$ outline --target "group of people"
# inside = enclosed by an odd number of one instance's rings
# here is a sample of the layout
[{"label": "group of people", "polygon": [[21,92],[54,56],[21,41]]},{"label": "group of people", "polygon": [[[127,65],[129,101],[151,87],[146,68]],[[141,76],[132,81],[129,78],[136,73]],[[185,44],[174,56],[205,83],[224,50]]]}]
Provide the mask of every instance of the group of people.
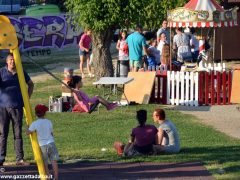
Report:
[{"label": "group of people", "polygon": [[186,28],[183,33],[183,28],[176,28],[175,30],[176,34],[173,38],[173,49],[175,53],[175,57],[177,60],[178,61],[182,63],[187,62],[192,62],[197,61],[199,53],[199,42],[195,34],[195,29],[193,28]]},{"label": "group of people", "polygon": [[[24,159],[22,132],[23,107],[24,105],[19,83],[16,67],[13,54],[8,54],[5,67],[0,68],[0,166],[2,166],[5,161],[7,149],[7,141],[9,130],[10,122],[12,123],[14,138],[14,147],[16,154],[16,165],[29,165]],[[154,111],[154,121],[161,123],[158,129],[150,125],[146,125],[147,113],[144,109],[137,112],[137,119],[139,122],[139,126],[133,129],[130,142],[124,148],[124,153],[127,157],[138,153],[143,154],[152,152],[153,149],[155,153],[162,152],[178,152],[180,149],[179,140],[176,128],[171,121],[165,120],[165,114],[163,110],[158,109]],[[139,24],[136,28],[136,31],[127,37],[127,33],[125,30],[121,35],[122,39],[118,41],[117,46],[119,50],[119,60],[126,61],[130,60],[131,71],[138,71],[142,66],[142,60],[143,54],[147,55],[147,60],[150,67],[154,70],[154,66],[161,64],[165,70],[167,67],[167,61],[161,53],[168,42],[169,35],[166,26],[166,21],[164,21],[163,26],[156,39],[151,40],[149,47],[142,33],[142,28]],[[87,112],[91,113],[99,103],[103,104],[107,110],[112,110],[118,107],[117,103],[112,103],[99,96],[95,96],[89,99],[88,95],[81,90],[82,85],[82,80],[85,76],[83,70],[83,64],[86,58],[88,74],[91,77],[95,76],[91,72],[90,60],[91,48],[91,30],[87,30],[81,37],[79,44],[80,66],[80,71],[83,76],[73,76],[71,81],[67,83],[73,93],[76,104],[73,109],[73,111]],[[55,179],[58,179],[58,169],[57,165],[58,155],[57,149],[54,143],[52,123],[44,117],[48,109],[46,106],[40,104],[35,107],[35,113],[38,118],[38,120],[31,124],[27,131],[27,135],[36,131],[38,138],[47,172],[49,173],[47,165],[49,158],[53,167]],[[24,71],[25,82],[26,82],[28,89],[28,95],[30,99],[33,92],[34,86],[33,82],[27,73]]]},{"label": "group of people", "polygon": [[[24,104],[21,91],[17,72],[14,58],[13,54],[8,54],[6,58],[6,66],[1,68],[0,69],[0,167],[4,164],[7,152],[7,141],[9,130],[10,123],[12,123],[13,131],[14,143],[14,147],[16,155],[16,165],[20,166],[23,165],[29,165],[29,163],[24,160],[23,141],[22,136],[23,114],[23,110]],[[36,131],[37,133],[38,141],[41,149],[47,175],[49,175],[48,164],[48,160],[50,160],[53,166],[54,178],[57,180],[58,178],[58,165],[57,167],[58,154],[57,149],[54,143],[52,123],[48,120],[44,118],[45,114],[48,109],[46,106],[40,104],[35,107],[35,113],[38,119],[31,124],[26,133],[30,134]],[[24,71],[23,71],[26,83],[28,88],[28,95],[30,99],[34,88],[34,84],[29,75]]]},{"label": "group of people", "polygon": [[[162,27],[158,30],[156,34],[156,38],[150,39],[148,44],[143,34],[143,29],[141,25],[137,25],[135,31],[128,36],[126,31],[121,32],[121,36],[117,43],[116,47],[119,51],[119,59],[120,63],[125,61],[129,61],[130,70],[135,72],[142,68],[149,70],[155,70],[159,68],[161,71],[168,70],[170,62],[170,40],[172,35],[167,27],[167,22],[165,19],[162,23]],[[199,53],[199,42],[196,36],[194,28],[186,28],[184,32],[182,28],[176,28],[175,31],[176,33],[173,38],[173,58],[181,63],[186,62],[190,62],[197,61]]]},{"label": "group of people", "polygon": [[122,142],[116,141],[114,144],[115,150],[116,148],[118,154],[126,157],[130,157],[138,155],[153,155],[165,153],[178,153],[180,150],[180,141],[178,132],[176,127],[172,121],[166,119],[165,111],[162,109],[155,109],[153,113],[153,121],[159,124],[158,128],[153,125],[146,124],[147,118],[147,110],[139,110],[136,114],[136,118],[138,122],[138,126],[132,129],[131,133],[130,138],[127,144],[123,144]]},{"label": "group of people", "polygon": [[167,39],[169,32],[167,29],[167,25],[165,20],[163,26],[157,34],[158,34],[157,38],[154,38],[150,39],[149,43],[147,44],[146,40],[143,34],[143,28],[141,25],[137,25],[135,31],[127,37],[127,31],[122,31],[120,37],[120,38],[117,43],[116,47],[119,51],[119,56],[118,61],[119,59],[120,63],[124,61],[129,61],[130,67],[130,71],[136,72],[140,69],[144,67],[146,69],[150,70],[154,70],[158,67],[162,68],[163,70],[167,70],[167,67],[169,63],[169,45]]}]

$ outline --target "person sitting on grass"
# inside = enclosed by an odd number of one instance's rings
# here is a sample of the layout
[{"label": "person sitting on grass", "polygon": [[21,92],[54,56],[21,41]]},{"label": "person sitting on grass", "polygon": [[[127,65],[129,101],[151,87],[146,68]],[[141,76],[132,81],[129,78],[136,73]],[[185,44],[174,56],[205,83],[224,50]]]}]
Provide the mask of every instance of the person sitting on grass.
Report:
[{"label": "person sitting on grass", "polygon": [[74,99],[76,101],[76,105],[74,106],[72,111],[75,112],[86,112],[91,113],[99,103],[103,104],[107,109],[108,110],[112,110],[119,106],[118,105],[117,103],[110,103],[100,96],[94,96],[93,98],[89,98],[88,95],[81,90],[80,89],[83,85],[81,76],[73,76],[70,82],[68,82],[68,86],[71,88],[72,88]]},{"label": "person sitting on grass", "polygon": [[58,180],[58,166],[57,162],[59,158],[58,152],[54,142],[53,131],[53,127],[51,121],[45,118],[45,115],[49,108],[42,104],[39,104],[35,106],[35,113],[38,118],[37,120],[33,122],[27,130],[27,135],[28,135],[36,131],[39,145],[41,150],[46,172],[48,176],[50,175],[48,167],[48,161],[49,159],[52,164],[53,172],[54,176],[54,180]]},{"label": "person sitting on grass", "polygon": [[168,120],[165,119],[165,111],[162,109],[155,109],[153,113],[153,119],[155,123],[159,123],[160,125],[158,129],[158,140],[157,145],[154,145],[154,153],[158,154],[163,152],[168,153],[178,153],[180,150],[180,142],[178,132],[176,127],[172,121]]},{"label": "person sitting on grass", "polygon": [[146,124],[147,116],[147,111],[145,110],[139,110],[138,112],[137,110],[136,118],[139,124],[138,126],[132,129],[131,138],[128,144],[126,145],[125,145],[120,142],[116,142],[115,141],[114,146],[117,151],[119,155],[123,154],[123,156],[129,157],[139,155],[149,155],[153,154],[153,145],[157,142],[158,134],[157,136],[158,131],[156,127],[154,125],[150,125]]}]

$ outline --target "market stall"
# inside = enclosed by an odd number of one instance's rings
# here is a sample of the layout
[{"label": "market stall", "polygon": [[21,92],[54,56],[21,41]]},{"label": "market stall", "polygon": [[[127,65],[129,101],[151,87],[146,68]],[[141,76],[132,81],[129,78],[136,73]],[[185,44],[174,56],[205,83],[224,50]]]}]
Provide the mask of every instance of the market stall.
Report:
[{"label": "market stall", "polygon": [[[228,10],[224,10],[215,0],[191,0],[183,7],[181,7],[168,11],[167,17],[168,21],[168,25],[170,28],[181,27],[207,28],[213,28],[215,33],[215,28],[237,26],[237,12],[238,8],[233,8]],[[204,40],[204,36],[201,32],[200,44],[204,44]],[[215,40],[213,40],[213,50],[215,49],[214,44]],[[214,37],[215,39],[215,34]]]}]

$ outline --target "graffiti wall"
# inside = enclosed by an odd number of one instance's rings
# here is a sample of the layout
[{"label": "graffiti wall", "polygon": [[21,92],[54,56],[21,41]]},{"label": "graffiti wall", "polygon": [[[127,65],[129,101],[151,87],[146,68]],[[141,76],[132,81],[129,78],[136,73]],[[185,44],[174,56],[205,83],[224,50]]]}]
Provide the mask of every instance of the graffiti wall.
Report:
[{"label": "graffiti wall", "polygon": [[59,16],[55,16],[31,17],[24,16],[20,17],[9,17],[10,21],[14,26],[16,30],[19,43],[19,50],[24,51],[30,50],[34,48],[52,48],[50,47],[59,48],[63,48],[70,45],[77,45],[79,41],[80,35],[82,32],[81,30],[75,31],[73,25],[69,24],[65,15],[61,15]]}]

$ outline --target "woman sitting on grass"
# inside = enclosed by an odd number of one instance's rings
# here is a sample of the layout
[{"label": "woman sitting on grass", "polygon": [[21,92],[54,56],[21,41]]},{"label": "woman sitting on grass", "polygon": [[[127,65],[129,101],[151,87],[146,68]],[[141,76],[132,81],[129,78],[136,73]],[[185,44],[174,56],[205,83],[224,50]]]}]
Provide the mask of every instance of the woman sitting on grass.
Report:
[{"label": "woman sitting on grass", "polygon": [[149,155],[153,154],[153,145],[157,142],[158,134],[157,136],[158,131],[156,127],[154,125],[150,125],[146,124],[147,116],[147,111],[145,110],[138,110],[137,113],[136,118],[139,124],[137,127],[133,128],[131,134],[131,138],[128,144],[124,145],[120,142],[116,142],[115,141],[114,146],[117,151],[119,155],[123,154],[123,156],[129,157],[139,155]]},{"label": "woman sitting on grass", "polygon": [[72,111],[75,112],[86,112],[91,113],[99,103],[103,104],[107,109],[108,110],[112,110],[116,108],[118,106],[117,103],[110,103],[101,97],[99,96],[94,96],[93,98],[89,98],[87,94],[80,90],[80,89],[83,85],[81,76],[73,76],[71,81],[68,84],[68,86],[72,88],[74,99],[76,101],[76,105],[74,107]]}]

